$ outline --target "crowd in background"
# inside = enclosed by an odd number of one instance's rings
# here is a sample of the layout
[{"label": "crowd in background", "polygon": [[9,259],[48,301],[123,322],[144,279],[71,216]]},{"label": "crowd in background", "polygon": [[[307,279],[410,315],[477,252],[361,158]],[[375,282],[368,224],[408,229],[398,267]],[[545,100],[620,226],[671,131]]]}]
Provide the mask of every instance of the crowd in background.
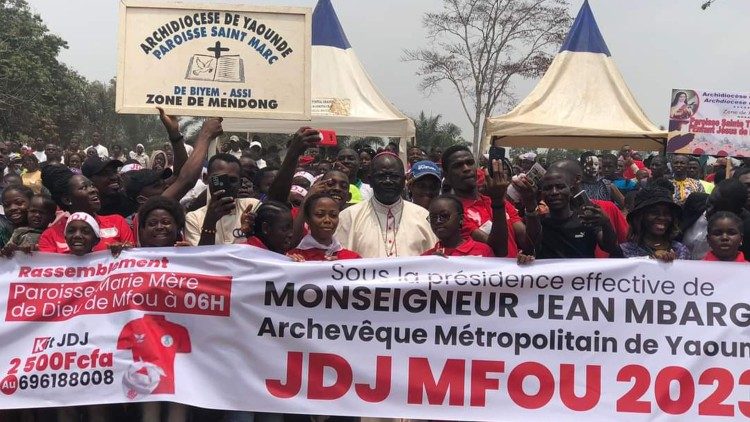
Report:
[{"label": "crowd in background", "polygon": [[[12,140],[0,144],[1,195],[0,234],[1,254],[10,259],[18,253],[50,252],[80,256],[107,249],[116,256],[126,248],[202,246],[239,243],[285,255],[296,261],[402,257],[419,255],[509,257],[529,266],[537,259],[649,257],[667,262],[680,259],[745,262],[748,247],[743,241],[745,231],[750,228],[750,165],[725,158],[653,154],[645,157],[625,145],[618,151],[584,152],[579,159],[544,162],[532,151],[490,162],[487,153],[476,159],[469,148],[460,145],[426,150],[414,145],[401,152],[394,142],[376,151],[366,146],[321,148],[318,130],[304,127],[290,137],[285,149],[265,148],[259,141],[222,136],[221,118],[208,118],[189,146],[181,132],[176,118],[160,113],[167,134],[161,149],[147,152],[140,143],[131,153],[95,135],[86,146],[74,140],[64,147],[38,139],[29,147]],[[182,405],[153,403],[130,407],[126,413],[117,406],[37,410],[37,420],[113,420],[118,413],[142,420],[225,420],[240,421],[303,420],[298,417],[191,409]],[[217,153],[209,155],[209,147],[217,139]]]}]

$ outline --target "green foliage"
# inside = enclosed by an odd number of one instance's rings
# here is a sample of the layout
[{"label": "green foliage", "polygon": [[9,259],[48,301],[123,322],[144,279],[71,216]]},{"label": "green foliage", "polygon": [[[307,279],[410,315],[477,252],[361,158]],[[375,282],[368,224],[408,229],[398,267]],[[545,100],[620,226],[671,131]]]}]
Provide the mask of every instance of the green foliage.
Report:
[{"label": "green foliage", "polygon": [[427,150],[433,147],[438,147],[444,149],[451,145],[460,144],[469,145],[461,136],[461,129],[455,124],[448,122],[442,122],[442,115],[431,115],[428,118],[422,110],[418,117],[414,119],[416,131],[416,144],[421,147]]},{"label": "green foliage", "polygon": [[[67,45],[63,39],[50,33],[40,16],[32,13],[26,0],[0,0],[0,136],[22,140],[39,137],[65,146],[72,137],[80,137],[82,146],[87,146],[93,132],[99,132],[105,145],[117,143],[131,149],[138,143],[144,143],[149,150],[157,149],[165,139],[164,129],[156,115],[118,115],[115,111],[116,80],[112,80],[107,83],[88,81],[59,61],[57,56]],[[186,124],[192,128],[199,119],[187,119]]]},{"label": "green foliage", "polygon": [[64,104],[78,93],[69,89],[80,82],[80,77],[59,62],[56,58],[61,49],[67,48],[66,42],[58,36],[51,34],[38,15],[32,14],[25,0],[0,0],[0,127],[5,134],[16,133],[25,133],[32,136],[42,135],[44,126],[48,131],[60,111],[55,108]]}]

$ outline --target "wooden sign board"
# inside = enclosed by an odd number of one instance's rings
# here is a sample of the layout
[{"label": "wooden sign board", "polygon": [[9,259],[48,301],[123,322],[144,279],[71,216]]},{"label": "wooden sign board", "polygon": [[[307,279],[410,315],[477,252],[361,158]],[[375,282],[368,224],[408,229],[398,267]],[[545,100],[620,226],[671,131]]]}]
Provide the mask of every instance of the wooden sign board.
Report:
[{"label": "wooden sign board", "polygon": [[307,8],[285,7],[261,7],[238,5],[162,4],[145,1],[126,0],[121,2],[116,112],[138,114],[155,113],[158,105],[174,115],[303,120],[311,120],[311,10]]}]

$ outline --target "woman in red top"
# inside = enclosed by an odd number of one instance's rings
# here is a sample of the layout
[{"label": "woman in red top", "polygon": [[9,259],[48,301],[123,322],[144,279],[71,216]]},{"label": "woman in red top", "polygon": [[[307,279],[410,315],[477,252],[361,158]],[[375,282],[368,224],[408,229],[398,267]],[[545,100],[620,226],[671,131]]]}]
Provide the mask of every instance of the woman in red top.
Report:
[{"label": "woman in red top", "polygon": [[431,202],[429,209],[429,221],[432,229],[439,241],[433,248],[423,253],[422,255],[459,256],[471,256],[494,257],[492,249],[486,244],[461,235],[464,217],[464,209],[460,199],[452,195],[442,195]]},{"label": "woman in red top", "polygon": [[357,253],[343,248],[340,243],[332,236],[338,227],[340,207],[338,202],[332,197],[323,193],[307,196],[303,205],[303,213],[310,232],[304,237],[296,248],[289,251],[289,255],[309,261],[326,261],[342,259],[353,259],[362,258]]},{"label": "woman in red top", "polygon": [[746,262],[744,255],[739,249],[743,240],[743,221],[736,214],[724,211],[720,211],[711,216],[708,223],[707,234],[707,240],[711,250],[707,254],[703,260],[707,261]]},{"label": "woman in red top", "polygon": [[[98,191],[89,179],[81,175],[74,175],[65,165],[54,165],[50,164],[43,168],[42,173],[43,184],[50,192],[53,199],[59,207],[70,213],[83,212],[92,215],[99,226],[99,241],[92,251],[98,251],[115,248],[120,249],[134,243],[134,238],[131,228],[125,219],[117,214],[102,216],[97,214],[101,207],[101,203]],[[59,220],[43,232],[39,239],[38,248],[39,252],[66,253],[71,253],[65,239],[65,228],[67,217]]]}]

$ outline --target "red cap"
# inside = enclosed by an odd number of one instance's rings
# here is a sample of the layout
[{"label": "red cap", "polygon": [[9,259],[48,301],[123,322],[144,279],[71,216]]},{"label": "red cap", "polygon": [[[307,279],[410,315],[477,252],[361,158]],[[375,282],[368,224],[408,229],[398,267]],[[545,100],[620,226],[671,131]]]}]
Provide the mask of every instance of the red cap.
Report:
[{"label": "red cap", "polygon": [[307,155],[303,156],[301,156],[298,160],[298,166],[306,166],[312,164],[314,161],[314,157]]}]

